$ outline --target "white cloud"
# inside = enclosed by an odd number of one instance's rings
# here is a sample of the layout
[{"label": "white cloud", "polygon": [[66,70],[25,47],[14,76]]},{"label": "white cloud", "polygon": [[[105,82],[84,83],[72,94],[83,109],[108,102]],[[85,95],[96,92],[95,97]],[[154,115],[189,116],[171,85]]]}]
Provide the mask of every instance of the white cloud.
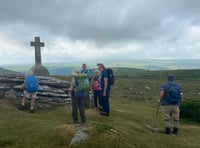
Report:
[{"label": "white cloud", "polygon": [[199,48],[200,44],[200,0],[176,0],[172,2],[167,0],[118,0],[116,3],[116,0],[71,0],[67,1],[63,0],[52,1],[46,0],[41,1],[29,0],[23,0],[17,1],[7,0],[5,1],[0,1],[0,54],[0,64],[30,63],[34,64],[34,49],[30,45],[30,41],[34,39],[34,36],[41,36],[41,41],[45,41],[45,46],[42,50],[42,58],[44,63],[53,62],[79,60],[120,59],[157,58],[167,59],[200,58],[200,52]]}]

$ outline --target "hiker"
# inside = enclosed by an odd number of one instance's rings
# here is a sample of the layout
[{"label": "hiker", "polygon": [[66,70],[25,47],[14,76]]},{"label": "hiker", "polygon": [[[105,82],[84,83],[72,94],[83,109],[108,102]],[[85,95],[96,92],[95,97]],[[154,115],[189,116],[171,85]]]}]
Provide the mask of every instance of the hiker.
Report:
[{"label": "hiker", "polygon": [[99,63],[97,64],[98,68],[98,69],[101,73],[101,95],[100,104],[102,104],[102,108],[103,106],[101,113],[101,115],[108,116],[109,116],[110,110],[109,98],[111,89],[111,87],[112,86],[108,85],[108,72],[106,70],[105,66],[103,64]]},{"label": "hiker", "polygon": [[179,108],[179,104],[182,98],[183,92],[182,94],[182,90],[180,86],[174,82],[174,76],[171,74],[169,74],[168,77],[168,82],[162,85],[160,89],[161,90],[160,95],[159,103],[161,104],[163,117],[166,129],[165,127],[165,132],[166,134],[170,134],[171,132],[170,123],[170,117],[174,118],[173,119],[174,125],[173,131],[172,133],[178,135],[179,121],[180,112]]},{"label": "hiker", "polygon": [[38,81],[36,77],[37,76],[34,76],[32,71],[28,71],[30,72],[27,72],[25,80],[23,86],[22,86],[24,90],[24,92],[21,104],[18,108],[18,109],[23,110],[25,109],[25,105],[27,98],[31,98],[30,113],[34,113],[35,111],[35,99],[37,95],[38,87]]},{"label": "hiker", "polygon": [[[87,65],[85,63],[83,64],[82,65],[82,70],[79,72],[82,74],[86,74],[88,79],[90,82],[91,85],[91,81],[93,76],[91,70],[87,69]],[[88,97],[85,98],[85,107],[88,108],[90,107],[90,101],[89,96],[89,92],[92,91],[89,87],[88,92]]]},{"label": "hiker", "polygon": [[84,64],[82,64],[82,67],[81,74],[85,73],[90,81],[92,78],[92,71],[88,69],[87,70],[87,66],[84,62]]},{"label": "hiker", "polygon": [[79,74],[79,70],[76,69],[72,71],[72,77],[73,75],[71,83],[69,90],[70,93],[72,97],[72,123],[74,124],[78,123],[78,109],[80,114],[82,124],[83,123],[85,123],[85,106],[84,102],[86,97],[88,97],[89,81],[86,74]]},{"label": "hiker", "polygon": [[92,86],[94,98],[94,107],[97,107],[101,106],[100,103],[100,92],[101,94],[100,90],[101,92],[101,88],[100,84],[101,85],[100,83],[101,79],[100,81],[101,77],[99,75],[99,71],[97,70],[95,70],[95,75],[93,79]]}]

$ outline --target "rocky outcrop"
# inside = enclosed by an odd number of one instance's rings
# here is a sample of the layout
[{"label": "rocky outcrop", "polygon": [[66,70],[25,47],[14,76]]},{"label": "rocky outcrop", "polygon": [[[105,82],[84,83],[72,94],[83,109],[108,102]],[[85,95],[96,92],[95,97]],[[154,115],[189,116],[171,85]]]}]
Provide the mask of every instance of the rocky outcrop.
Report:
[{"label": "rocky outcrop", "polygon": [[75,136],[73,137],[70,143],[70,145],[72,145],[80,143],[88,139],[89,137],[89,135],[85,132],[84,132],[87,128],[83,126],[79,127],[76,129],[76,131]]},{"label": "rocky outcrop", "polygon": [[[68,94],[68,90],[70,83],[67,81],[65,81],[58,79],[50,77],[46,77],[38,76],[39,84],[39,89],[36,100],[36,104],[38,108],[45,108],[57,105],[62,105],[69,104],[71,103],[71,99],[69,95]],[[23,95],[23,92],[22,85],[24,81],[24,75],[18,74],[10,74],[4,75],[6,74],[0,74],[0,98],[6,98],[21,99]]]}]

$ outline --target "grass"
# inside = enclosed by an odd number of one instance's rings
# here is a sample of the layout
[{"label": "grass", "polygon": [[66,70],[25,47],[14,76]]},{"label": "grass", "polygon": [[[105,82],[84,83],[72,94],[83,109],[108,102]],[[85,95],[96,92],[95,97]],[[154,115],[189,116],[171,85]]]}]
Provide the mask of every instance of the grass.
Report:
[{"label": "grass", "polygon": [[[148,124],[152,125],[152,121],[155,114],[155,110],[154,105],[150,104],[126,99],[112,98],[111,102],[112,106],[111,117],[103,117],[99,115],[99,111],[94,109],[93,110],[89,109],[86,111],[87,119],[87,124],[92,127],[86,131],[90,136],[89,140],[88,140],[83,143],[71,147],[83,148],[88,147],[106,148],[115,147],[125,148],[123,147],[158,147],[162,148],[166,147],[178,147],[185,148],[183,147],[197,148],[200,144],[200,127],[196,125],[181,123],[179,136],[170,135],[170,137],[160,133],[153,133],[145,126]],[[17,110],[8,100],[1,100],[1,111],[0,116],[1,120],[0,125],[0,147],[11,147],[15,148],[22,147],[39,147],[44,148],[63,147],[69,147],[69,143],[75,132],[76,127],[67,123],[70,119],[71,112],[69,106],[58,107],[46,110],[39,110],[34,114]],[[162,119],[160,113],[156,127],[163,128]],[[2,105],[8,107],[2,109]]]},{"label": "grass", "polygon": [[[172,135],[168,136],[158,132],[153,133],[146,126],[150,124],[151,125],[155,116],[157,98],[159,93],[159,86],[166,80],[162,78],[145,77],[143,78],[139,76],[130,78],[122,77],[117,77],[115,86],[112,88],[112,92],[110,100],[111,102],[111,117],[103,117],[99,115],[99,111],[95,109],[90,109],[86,110],[87,124],[90,128],[85,131],[89,134],[89,139],[80,144],[70,146],[76,148],[86,148],[90,147],[99,148],[135,148],[150,148],[154,147],[163,148],[196,148],[200,147],[200,126],[196,123],[191,123],[181,120],[180,128],[180,132],[178,136]],[[31,147],[38,148],[65,148],[70,147],[69,144],[75,132],[77,125],[66,124],[71,120],[71,106],[65,106],[42,110],[37,110],[36,114],[31,114],[27,111],[20,111],[16,109],[16,103],[9,99],[0,99],[0,147],[17,148],[27,148]],[[186,78],[177,80],[181,85],[185,91],[184,99],[190,99],[191,96],[199,99],[198,93],[198,83],[192,80]],[[160,111],[159,116],[156,126],[160,129],[164,129],[164,127]],[[61,77],[65,80],[70,78]]]}]

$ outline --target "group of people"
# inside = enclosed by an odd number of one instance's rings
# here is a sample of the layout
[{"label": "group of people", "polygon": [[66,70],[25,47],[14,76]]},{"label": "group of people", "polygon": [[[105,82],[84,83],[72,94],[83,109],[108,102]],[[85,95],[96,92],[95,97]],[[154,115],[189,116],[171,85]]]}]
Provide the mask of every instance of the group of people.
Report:
[{"label": "group of people", "polygon": [[[85,123],[85,108],[89,107],[91,102],[95,102],[92,105],[100,110],[101,112],[100,114],[104,116],[109,116],[110,112],[110,108],[109,99],[111,87],[108,82],[108,74],[104,65],[100,63],[97,64],[98,70],[95,70],[95,74],[93,75],[91,70],[87,69],[87,65],[85,64],[82,65],[82,69],[80,72],[78,69],[74,69],[72,73],[73,78],[72,76],[71,84],[69,90],[70,94],[72,97],[72,123],[77,123],[78,121],[78,110],[79,110],[82,124],[83,123]],[[90,100],[89,93],[93,92],[93,100]],[[84,88],[86,85],[86,89]]]},{"label": "group of people", "polygon": [[[86,108],[90,106],[89,92],[93,91],[94,107],[98,107],[101,112],[100,114],[104,116],[109,116],[110,112],[109,95],[110,97],[111,86],[109,83],[109,74],[106,69],[104,65],[100,63],[97,63],[98,70],[95,70],[94,75],[93,75],[91,70],[87,69],[87,65],[85,64],[82,65],[82,70],[74,69],[72,73],[72,78],[70,87],[69,92],[72,97],[72,123],[78,123],[78,110],[79,110],[82,124],[86,122],[85,113],[85,106]],[[182,90],[180,86],[174,82],[174,76],[170,74],[168,77],[168,82],[162,85],[160,89],[160,93],[159,106],[161,105],[162,109],[162,113],[164,121],[165,127],[166,127],[164,133],[171,134],[170,119],[172,116],[174,125],[172,133],[178,135],[180,114],[179,105],[183,94]],[[21,103],[19,107],[20,111],[25,109],[25,102],[27,97],[31,97],[31,104],[30,111],[32,114],[35,110],[35,99],[37,94],[38,86],[38,79],[34,76],[32,72],[28,72],[26,76],[23,87],[24,89],[24,95]]]}]

